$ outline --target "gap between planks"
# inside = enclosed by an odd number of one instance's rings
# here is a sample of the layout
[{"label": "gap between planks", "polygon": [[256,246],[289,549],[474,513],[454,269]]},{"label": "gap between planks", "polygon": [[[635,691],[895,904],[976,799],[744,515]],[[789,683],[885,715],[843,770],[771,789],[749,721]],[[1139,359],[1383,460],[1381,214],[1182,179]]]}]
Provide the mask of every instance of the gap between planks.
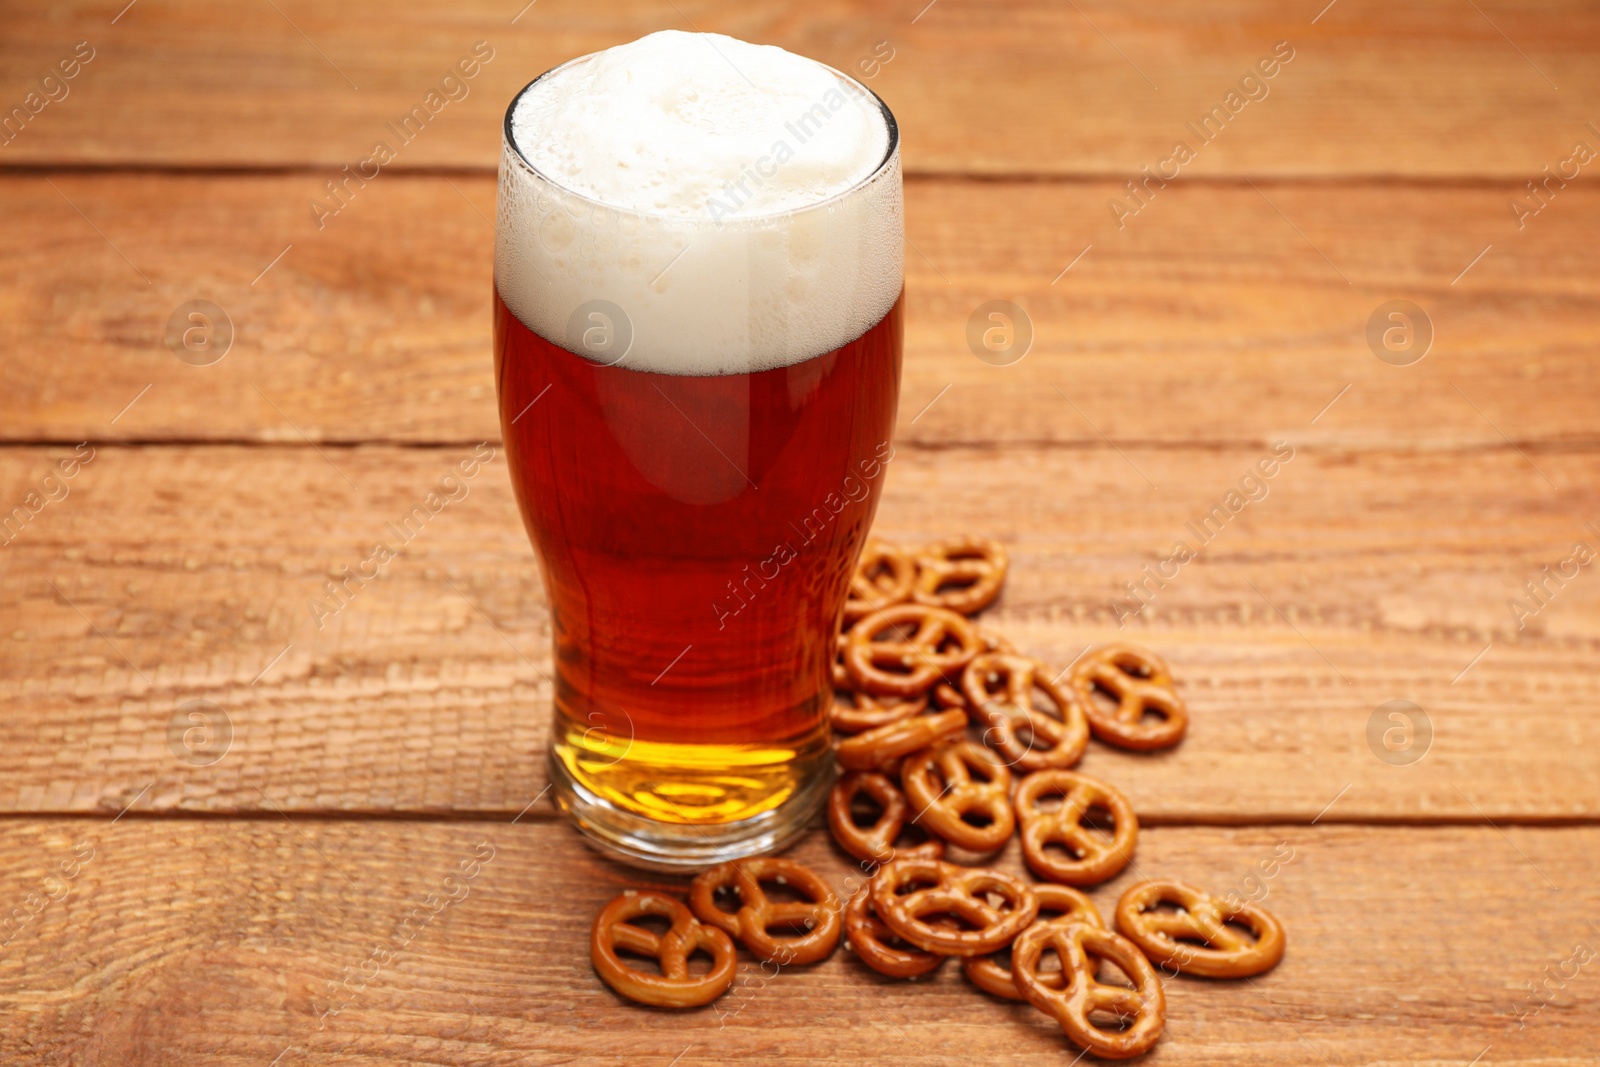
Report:
[{"label": "gap between planks", "polygon": [[[531,808],[518,816],[503,810],[432,812],[368,810],[293,809],[277,810],[263,808],[228,811],[200,811],[181,809],[166,811],[85,812],[38,810],[0,812],[0,827],[44,820],[70,820],[96,823],[121,819],[149,822],[269,822],[366,823],[479,825],[562,822],[566,818],[558,812]],[[1256,814],[1223,812],[1139,816],[1140,828],[1206,829],[1293,828],[1320,826],[1367,827],[1395,830],[1411,829],[1424,830],[1453,827],[1578,829],[1600,827],[1600,815],[1502,815],[1492,820],[1471,814],[1411,815],[1377,815],[1345,817],[1330,813],[1320,817],[1307,818],[1281,813]],[[811,831],[826,832],[826,825],[819,819]]]},{"label": "gap between planks", "polygon": [[[910,439],[896,442],[896,447],[916,452],[1039,450],[1065,452],[1100,452],[1129,448],[1145,451],[1223,453],[1259,448],[1271,442],[1264,438],[1186,440],[1121,438],[1112,440],[1000,439],[964,439],[945,441]],[[115,449],[237,448],[294,451],[316,448],[351,450],[367,447],[422,451],[456,449],[486,443],[503,446],[503,438],[498,436],[420,440],[383,437],[342,439],[316,439],[309,442],[237,437],[199,438],[90,438],[94,446]],[[1296,446],[1297,451],[1320,456],[1360,456],[1381,453],[1394,456],[1455,454],[1460,455],[1500,454],[1515,451],[1551,455],[1589,455],[1600,451],[1600,436],[1560,440],[1509,439],[1504,444],[1490,441],[1462,445],[1372,444],[1360,447],[1325,447],[1314,442]],[[77,437],[0,439],[0,459],[10,450],[76,446],[85,440]]]},{"label": "gap between planks", "polygon": [[[215,165],[197,165],[132,162],[125,163],[20,161],[0,164],[0,178],[56,175],[210,177],[218,179],[337,174],[335,166],[310,163]],[[1516,178],[1475,175],[1436,176],[1382,173],[1341,175],[1228,174],[1224,175],[1184,175],[1184,185],[1242,187],[1253,184],[1280,187],[1395,187],[1429,189],[1501,189],[1517,183]],[[1124,181],[1135,174],[1121,171],[1025,171],[997,172],[921,169],[904,171],[906,183],[1090,185]],[[497,177],[496,166],[399,166],[391,172],[402,178],[446,178],[483,179]]]}]

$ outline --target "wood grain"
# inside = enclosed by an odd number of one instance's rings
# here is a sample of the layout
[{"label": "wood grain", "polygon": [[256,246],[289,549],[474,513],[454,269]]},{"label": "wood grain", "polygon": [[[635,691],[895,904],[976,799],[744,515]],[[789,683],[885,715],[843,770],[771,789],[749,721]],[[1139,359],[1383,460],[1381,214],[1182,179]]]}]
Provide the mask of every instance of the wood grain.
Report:
[{"label": "wood grain", "polygon": [[[83,40],[95,51],[59,98],[0,140],[0,834],[0,1061],[17,1065],[272,1064],[1065,1064],[1077,1053],[1042,1015],[977,994],[953,968],[915,985],[880,980],[848,955],[767,978],[747,959],[736,991],[712,1008],[677,1014],[626,1006],[594,979],[585,950],[591,915],[618,890],[654,882],[590,853],[544,795],[550,625],[539,578],[499,454],[345,608],[319,621],[309,606],[481,442],[498,444],[489,342],[494,183],[503,108],[520,85],[553,63],[661,28],[700,28],[783,45],[866,77],[900,117],[907,170],[907,352],[898,439],[877,531],[908,543],[970,531],[1008,544],[1014,576],[986,623],[1056,665],[1113,636],[1148,644],[1172,661],[1194,720],[1182,747],[1147,758],[1092,747],[1082,766],[1127,791],[1145,823],[1133,869],[1095,895],[1104,912],[1132,879],[1163,874],[1264,897],[1290,931],[1285,963],[1251,983],[1169,981],[1170,1028],[1150,1064],[1587,1064],[1599,1036],[1600,590],[1591,563],[1552,581],[1579,541],[1600,550],[1600,279],[1593,246],[1600,196],[1584,169],[1520,222],[1510,202],[1582,142],[1600,147],[1600,11],[1581,3],[1174,0],[1143,8],[1097,0],[831,0],[714,5],[700,0],[466,0],[453,4],[74,0],[0,9],[0,119]],[[341,211],[317,224],[311,204],[482,40],[494,57]],[[222,306],[235,335],[220,363],[186,366],[163,339],[176,308],[195,299]],[[1421,305],[1436,335],[1420,363],[1391,367],[1368,346],[1369,319],[1393,299]],[[1021,362],[993,367],[968,348],[975,309],[997,299],[1023,307],[1035,339]],[[1219,135],[1201,146],[1188,128],[1282,39],[1296,55]],[[1388,700],[1420,704],[1433,735],[1414,761],[1381,745]],[[1178,137],[1199,147],[1179,177],[1132,201],[1122,183],[1169,156]],[[860,872],[817,830],[794,851],[846,891]],[[1149,579],[1208,516],[1221,526],[1177,573]],[[1294,450],[1267,479],[1243,481],[1274,448]]]},{"label": "wood grain", "polygon": [[[1223,100],[1281,40],[1295,56],[1192,165],[1198,174],[1290,176],[1336,175],[1533,178],[1591,135],[1585,103],[1600,92],[1600,15],[1577,0],[1470,8],[1442,0],[1397,7],[1369,0],[1283,5],[1264,0],[1178,0],[1137,9],[1102,0],[1063,5],[1043,0],[943,0],[935,5],[868,0],[834,0],[797,7],[772,0],[751,4],[624,2],[471,0],[442,11],[363,0],[331,6],[291,0],[271,4],[144,0],[119,16],[124,0],[10,11],[0,55],[0,100],[11,109],[81,40],[97,50],[59,102],[46,105],[4,150],[6,163],[215,167],[311,165],[331,173],[367,157],[377,140],[394,140],[396,168],[492,168],[498,161],[502,112],[521,85],[558,62],[659,29],[703,29],[787,47],[857,74],[873,73],[873,56],[892,56],[868,82],[894,107],[904,129],[907,165],[915,172],[1131,176],[1168,155],[1186,126]],[[408,145],[392,137],[385,125],[415,106],[480,39],[495,57]]]},{"label": "wood grain", "polygon": [[[17,930],[0,954],[1,1033],[11,1064],[308,1064],[641,1064],[834,1063],[1065,1063],[1076,1053],[1042,1014],[977,993],[951,964],[917,984],[880,979],[842,950],[820,965],[765,975],[745,957],[736,989],[711,1007],[677,1014],[622,1003],[593,977],[587,958],[587,924],[607,898],[648,879],[597,859],[564,824],[546,820],[473,824],[142,819],[135,813],[111,826],[104,820],[12,820],[0,828],[0,900],[57,897]],[[1600,830],[1474,827],[1424,829],[1323,827],[1153,829],[1142,834],[1133,871],[1093,894],[1103,913],[1138,876],[1177,875],[1223,892],[1242,888],[1260,861],[1291,856],[1264,885],[1266,903],[1287,925],[1289,953],[1273,972],[1245,983],[1179,978],[1166,982],[1170,1023],[1151,1064],[1466,1064],[1490,1045],[1493,1063],[1551,1066],[1586,1062],[1600,1015],[1600,985],[1593,976]],[[859,872],[817,832],[793,853],[845,890]],[[1541,1012],[1526,986],[1554,976]],[[48,878],[78,852],[77,878]],[[1021,870],[1009,851],[999,865]]]},{"label": "wood grain", "polygon": [[[1600,413],[1600,381],[1591,353],[1600,341],[1600,280],[1589,235],[1600,225],[1600,190],[1573,184],[1519,232],[1506,205],[1512,186],[1171,184],[1118,231],[1105,207],[1110,184],[938,181],[908,184],[907,350],[898,435],[907,442],[1240,443],[1290,436],[1333,447],[1435,448],[1593,446]],[[382,177],[318,232],[304,206],[317,184],[311,177],[60,176],[0,178],[0,193],[12,206],[0,260],[0,438],[22,440],[472,441],[498,438],[489,352],[493,182],[480,178]],[[200,298],[220,304],[233,322],[233,347],[215,366],[186,366],[163,342],[167,322],[181,303]],[[986,300],[1016,301],[1031,319],[1035,340],[1025,359],[1005,367],[979,361],[968,346],[969,319]],[[1413,300],[1429,314],[1435,337],[1425,359],[1401,368],[1376,359],[1365,333],[1381,303]]]},{"label": "wood grain", "polygon": [[[972,531],[1005,541],[1015,568],[1006,594],[985,618],[1025,649],[1064,668],[1090,643],[1123,636],[1152,646],[1172,660],[1195,718],[1189,739],[1168,755],[1137,758],[1096,747],[1084,764],[1124,782],[1151,820],[1173,822],[1474,819],[1567,820],[1600,816],[1600,721],[1588,712],[1600,691],[1600,585],[1586,567],[1523,620],[1507,604],[1581,540],[1600,549],[1600,456],[1541,453],[1554,492],[1516,451],[1327,453],[1304,447],[1260,484],[1267,493],[1228,522],[1135,616],[1127,589],[1194,532],[1268,451],[1261,449],[901,448],[892,463],[876,529],[907,544]],[[0,811],[114,813],[148,785],[147,808],[165,811],[517,812],[544,787],[549,626],[537,569],[513,502],[502,457],[488,464],[342,612],[318,618],[325,583],[366,558],[469,448],[114,447],[101,445],[58,502],[46,504],[0,556],[0,663],[14,713],[0,718]],[[1366,733],[1379,705],[1399,698],[1422,705],[1434,725],[1431,751],[1410,767],[1383,762]],[[211,767],[186,766],[168,726],[197,698],[222,706],[235,731],[230,752]],[[65,448],[0,451],[0,501],[22,501]]]}]

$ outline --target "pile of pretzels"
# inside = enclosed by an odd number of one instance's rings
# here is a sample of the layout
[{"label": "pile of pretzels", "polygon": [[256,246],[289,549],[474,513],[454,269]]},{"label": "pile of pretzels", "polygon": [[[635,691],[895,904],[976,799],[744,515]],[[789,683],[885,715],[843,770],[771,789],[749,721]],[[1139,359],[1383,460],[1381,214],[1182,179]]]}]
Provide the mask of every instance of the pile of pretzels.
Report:
[{"label": "pile of pretzels", "polygon": [[[736,970],[734,938],[761,961],[803,965],[827,958],[843,935],[861,962],[884,975],[908,979],[930,974],[948,957],[960,957],[966,978],[990,995],[1027,1002],[1058,1020],[1069,1040],[1101,1058],[1129,1059],[1153,1048],[1165,1026],[1165,998],[1158,972],[1233,979],[1263,973],[1281,960],[1286,942],[1282,924],[1264,908],[1233,896],[1218,898],[1178,880],[1144,880],[1126,890],[1116,906],[1113,932],[1081,889],[1105,883],[1129,866],[1139,825],[1131,802],[1113,786],[1073,770],[1091,740],[1138,752],[1168,748],[1183,739],[1189,717],[1164,661],[1147,650],[1120,643],[1088,651],[1066,670],[1056,672],[970,620],[998,596],[1008,570],[1005,552],[993,541],[962,537],[910,553],[877,539],[867,544],[855,573],[835,644],[833,726],[842,773],[829,799],[828,821],[836,842],[871,876],[845,903],[814,871],[790,860],[767,857],[724,863],[693,880],[688,907],[665,893],[628,891],[607,905],[592,927],[591,954],[598,975],[620,994],[658,1007],[708,1004],[731,986]],[[947,849],[981,857],[999,851],[1017,831],[1033,883],[1001,870],[950,862]],[[657,959],[660,973],[639,970],[620,956],[617,949]],[[711,970],[691,975],[687,960],[697,950],[712,957]],[[762,886],[776,883],[803,899],[774,902]],[[648,915],[668,921],[663,935],[632,922]],[[732,892],[737,910],[721,907],[717,894]],[[1122,980],[1101,981],[1108,969]]]}]

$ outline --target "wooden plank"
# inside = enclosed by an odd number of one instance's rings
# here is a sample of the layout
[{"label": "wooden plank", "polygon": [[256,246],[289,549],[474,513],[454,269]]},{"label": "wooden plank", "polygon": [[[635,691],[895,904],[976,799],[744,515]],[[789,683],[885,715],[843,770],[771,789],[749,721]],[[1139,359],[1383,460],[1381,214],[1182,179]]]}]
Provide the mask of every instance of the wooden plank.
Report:
[{"label": "wooden plank", "polygon": [[[1519,233],[1506,205],[1512,186],[1172,184],[1118,231],[1105,207],[1111,184],[913,181],[908,188],[908,327],[900,438],[927,443],[990,441],[1234,443],[1290,436],[1334,447],[1440,448],[1594,444],[1600,394],[1592,352],[1600,340],[1600,281],[1587,238],[1600,224],[1600,191],[1574,184]],[[2,178],[10,239],[0,245],[1,436],[10,440],[177,439],[472,441],[497,438],[490,350],[492,182],[488,179],[391,177],[373,183],[321,232],[305,212],[313,177],[54,176]],[[215,366],[187,366],[163,342],[169,319],[189,300],[213,300],[231,317],[233,347]],[[1014,300],[1031,316],[1035,343],[1020,363],[993,367],[968,348],[968,321],[990,300]],[[1436,335],[1425,359],[1396,367],[1376,359],[1365,332],[1379,306],[1399,298],[1420,304]]]},{"label": "wooden plank", "polygon": [[[203,1062],[220,1065],[452,1063],[693,1064],[1065,1063],[1076,1053],[1042,1014],[978,994],[951,964],[916,984],[879,979],[843,950],[819,965],[766,974],[744,957],[736,989],[711,1007],[681,1013],[641,1009],[616,999],[590,972],[587,927],[598,907],[624,887],[659,883],[596,858],[559,822],[398,824],[386,822],[151,820],[13,820],[0,829],[0,884],[8,901],[50,901],[17,930],[0,956],[0,1000],[8,1059],[14,1064]],[[1142,875],[1177,875],[1221,891],[1259,885],[1288,930],[1288,955],[1274,971],[1248,982],[1167,980],[1169,1023],[1153,1064],[1466,1064],[1490,1047],[1490,1063],[1550,1066],[1585,1064],[1600,1032],[1600,986],[1592,977],[1600,829],[1419,828],[1159,828],[1142,833],[1135,864]],[[818,832],[794,852],[842,889],[859,873]],[[1093,894],[1103,913],[1138,875],[1131,872]],[[1263,881],[1256,864],[1292,856]],[[1550,979],[1543,1010],[1527,990]]]},{"label": "wooden plank", "polygon": [[[13,15],[0,54],[4,106],[18,106],[81,40],[95,51],[56,103],[43,103],[4,150],[10,163],[183,166],[354,166],[382,139],[398,151],[393,168],[491,168],[497,163],[501,116],[516,89],[552,64],[659,29],[699,28],[781,45],[863,75],[894,107],[906,132],[906,163],[918,172],[1132,175],[1168,156],[1176,139],[1201,147],[1194,170],[1209,174],[1534,177],[1591,135],[1584,103],[1600,92],[1600,14],[1577,0],[1554,0],[1527,8],[1495,2],[1476,12],[1439,0],[1397,8],[1371,0],[1343,0],[1335,9],[1247,0],[1218,4],[1180,0],[1141,10],[1103,0],[1064,5],[1036,0],[944,0],[935,7],[878,0],[840,0],[799,10],[773,0],[743,6],[547,0],[536,5],[471,0],[441,12],[362,0],[334,7],[293,0],[272,5],[143,0],[130,11],[117,2]],[[385,125],[417,106],[481,40],[494,56],[409,144]],[[1281,40],[1292,57],[1210,145],[1185,128],[1219,105]]]},{"label": "wooden plank", "polygon": [[[1466,819],[1567,820],[1600,816],[1600,719],[1585,713],[1600,693],[1600,584],[1581,566],[1529,617],[1507,606],[1582,541],[1600,549],[1600,456],[1540,453],[1556,493],[1516,451],[1326,453],[1303,447],[1258,485],[1267,495],[1228,518],[1227,499],[1267,449],[901,448],[892,463],[877,530],[906,544],[972,531],[1009,544],[1015,569],[1007,593],[986,619],[1032,654],[1065,667],[1090,643],[1124,636],[1170,658],[1194,714],[1190,738],[1164,756],[1134,757],[1095,747],[1084,765],[1125,783],[1149,819],[1168,822]],[[326,582],[362,560],[470,448],[101,447],[0,555],[0,662],[8,713],[0,717],[0,811],[113,813],[148,786],[145,806],[162,811],[272,811],[264,797],[292,812],[515,813],[544,787],[549,629],[540,582],[499,456],[338,614],[313,613]],[[1432,721],[1431,749],[1410,766],[1384,759],[1367,732],[1389,700],[1414,700]],[[171,732],[188,728],[184,701],[213,700],[232,720],[231,750],[213,766],[190,766]],[[65,449],[0,450],[0,503],[24,502]],[[1135,616],[1126,587],[1166,561],[1180,538],[1200,550]],[[1194,532],[1218,508],[1207,545]]]}]

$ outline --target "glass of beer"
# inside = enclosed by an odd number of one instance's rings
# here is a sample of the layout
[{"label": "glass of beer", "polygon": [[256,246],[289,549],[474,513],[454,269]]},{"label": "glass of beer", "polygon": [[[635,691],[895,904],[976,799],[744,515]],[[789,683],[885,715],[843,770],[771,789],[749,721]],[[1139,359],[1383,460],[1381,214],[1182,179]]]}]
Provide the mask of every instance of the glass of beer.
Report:
[{"label": "glass of beer", "polygon": [[902,352],[903,212],[897,126],[886,105],[862,85],[818,62],[730,38],[668,31],[561,65],[530,83],[507,109],[500,173],[495,264],[495,354],[501,424],[517,499],[541,565],[552,622],[554,709],[548,764],[557,803],[602,850],[645,867],[690,869],[781,847],[813,820],[831,787],[830,674],[838,617],[890,463]]}]

